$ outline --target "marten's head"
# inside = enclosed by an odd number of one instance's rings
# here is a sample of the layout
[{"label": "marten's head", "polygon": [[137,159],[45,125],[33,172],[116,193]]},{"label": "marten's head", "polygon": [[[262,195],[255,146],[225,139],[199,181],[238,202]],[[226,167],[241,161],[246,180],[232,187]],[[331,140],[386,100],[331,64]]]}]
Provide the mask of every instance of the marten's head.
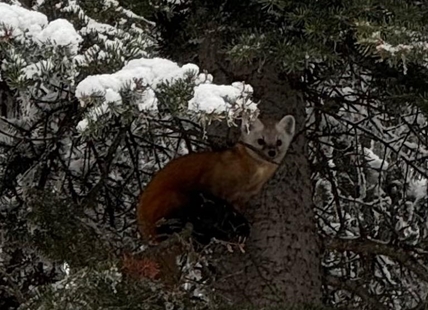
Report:
[{"label": "marten's head", "polygon": [[240,140],[255,151],[255,153],[265,159],[268,159],[277,163],[281,162],[284,157],[295,134],[295,118],[291,115],[286,115],[278,122],[267,120],[263,120],[257,119],[249,125],[249,128],[243,124],[241,127],[241,136]]}]

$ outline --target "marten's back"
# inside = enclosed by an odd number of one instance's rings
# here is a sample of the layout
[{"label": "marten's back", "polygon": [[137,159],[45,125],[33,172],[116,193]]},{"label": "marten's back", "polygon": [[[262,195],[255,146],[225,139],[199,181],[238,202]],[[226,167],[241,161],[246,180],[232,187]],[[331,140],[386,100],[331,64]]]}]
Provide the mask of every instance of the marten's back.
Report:
[{"label": "marten's back", "polygon": [[173,213],[179,208],[188,206],[192,193],[205,192],[224,200],[240,210],[249,198],[260,192],[261,188],[273,174],[284,157],[294,135],[295,121],[293,116],[287,115],[277,122],[269,121],[264,123],[258,119],[252,124],[249,133],[243,125],[241,129],[241,142],[230,149],[218,152],[211,152],[193,153],[173,160],[157,173],[142,194],[137,210],[138,224],[143,238],[156,237],[156,231],[155,226],[157,221]]},{"label": "marten's back", "polygon": [[140,198],[137,210],[137,218],[140,232],[144,238],[156,235],[155,225],[158,220],[172,213],[177,209],[187,205],[189,201],[190,194],[197,191],[206,190],[205,186],[201,181],[216,165],[221,156],[220,152],[204,152],[200,153],[194,153],[183,156],[173,160],[157,173],[149,183]]},{"label": "marten's back", "polygon": [[256,192],[273,173],[276,168],[273,164],[256,161],[246,152],[245,147],[238,145],[231,149],[219,152],[206,152],[189,154],[173,160],[169,163],[155,175],[142,194],[139,202],[137,211],[138,223],[141,234],[146,238],[150,236],[156,236],[155,224],[160,219],[189,204],[189,200],[193,193],[202,192],[208,192],[233,204],[239,200],[243,200],[247,196]]}]

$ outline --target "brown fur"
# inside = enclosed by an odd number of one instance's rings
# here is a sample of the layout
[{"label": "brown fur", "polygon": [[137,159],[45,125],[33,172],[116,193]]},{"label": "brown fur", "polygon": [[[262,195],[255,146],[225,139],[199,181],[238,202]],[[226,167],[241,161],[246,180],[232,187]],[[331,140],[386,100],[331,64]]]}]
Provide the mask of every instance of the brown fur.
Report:
[{"label": "brown fur", "polygon": [[[259,193],[262,187],[274,174],[278,165],[262,158],[254,151],[239,143],[226,151],[194,153],[189,154],[171,161],[155,175],[142,194],[137,209],[137,219],[140,232],[143,238],[147,241],[151,238],[156,238],[156,222],[169,214],[173,211],[187,205],[190,192],[199,191],[209,191],[214,195],[224,199],[239,209],[253,196]],[[262,138],[267,142],[264,146],[258,146],[261,151],[275,148],[278,152],[276,156],[279,161],[283,158],[294,133],[294,117],[286,116],[280,122],[267,125],[258,120],[253,127],[253,133],[243,133],[241,139],[247,143],[253,145]],[[283,139],[282,146],[276,146],[277,139]]]},{"label": "brown fur", "polygon": [[[241,206],[251,197],[257,194],[266,181],[274,174],[277,166],[269,162],[257,160],[250,156],[243,145],[238,144],[231,149],[221,152],[213,152],[193,153],[179,158],[170,162],[161,170],[147,187],[141,196],[137,211],[140,232],[144,236],[155,236],[155,223],[174,209],[179,208],[186,204],[189,191],[206,190],[217,196],[226,200],[236,206]],[[150,208],[144,207],[150,204]]]}]

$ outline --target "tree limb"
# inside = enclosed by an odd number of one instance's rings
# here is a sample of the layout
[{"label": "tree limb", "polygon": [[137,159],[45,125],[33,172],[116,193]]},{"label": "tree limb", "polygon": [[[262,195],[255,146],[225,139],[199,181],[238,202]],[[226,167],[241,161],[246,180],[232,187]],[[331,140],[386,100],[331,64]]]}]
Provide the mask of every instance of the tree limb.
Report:
[{"label": "tree limb", "polygon": [[412,254],[405,251],[404,249],[386,244],[381,243],[366,239],[345,240],[336,238],[337,239],[332,239],[326,242],[326,247],[331,250],[346,251],[351,251],[359,253],[369,254],[384,255],[389,257],[400,263],[420,277],[424,281],[428,282],[428,271],[427,267],[421,264]]},{"label": "tree limb", "polygon": [[372,309],[386,310],[388,309],[385,305],[378,301],[377,297],[370,294],[364,287],[362,281],[354,280],[346,280],[341,279],[331,276],[326,276],[326,280],[328,284],[338,288],[346,290],[350,292],[354,293],[360,297],[368,304],[373,305]]}]

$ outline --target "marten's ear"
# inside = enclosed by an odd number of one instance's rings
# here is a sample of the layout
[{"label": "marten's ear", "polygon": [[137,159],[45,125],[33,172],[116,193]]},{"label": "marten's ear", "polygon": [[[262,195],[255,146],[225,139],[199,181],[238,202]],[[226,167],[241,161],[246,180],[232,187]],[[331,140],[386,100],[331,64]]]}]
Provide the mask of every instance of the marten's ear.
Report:
[{"label": "marten's ear", "polygon": [[293,116],[291,115],[285,115],[277,124],[277,129],[280,130],[284,131],[288,134],[290,135],[294,135],[295,131],[295,120]]},{"label": "marten's ear", "polygon": [[[254,122],[249,123],[248,129],[249,127],[249,132],[255,131],[259,131],[263,129],[264,127],[264,126],[260,119],[258,118],[253,121]],[[242,121],[241,126],[241,132],[244,134],[248,134],[247,129],[246,122]]]}]

